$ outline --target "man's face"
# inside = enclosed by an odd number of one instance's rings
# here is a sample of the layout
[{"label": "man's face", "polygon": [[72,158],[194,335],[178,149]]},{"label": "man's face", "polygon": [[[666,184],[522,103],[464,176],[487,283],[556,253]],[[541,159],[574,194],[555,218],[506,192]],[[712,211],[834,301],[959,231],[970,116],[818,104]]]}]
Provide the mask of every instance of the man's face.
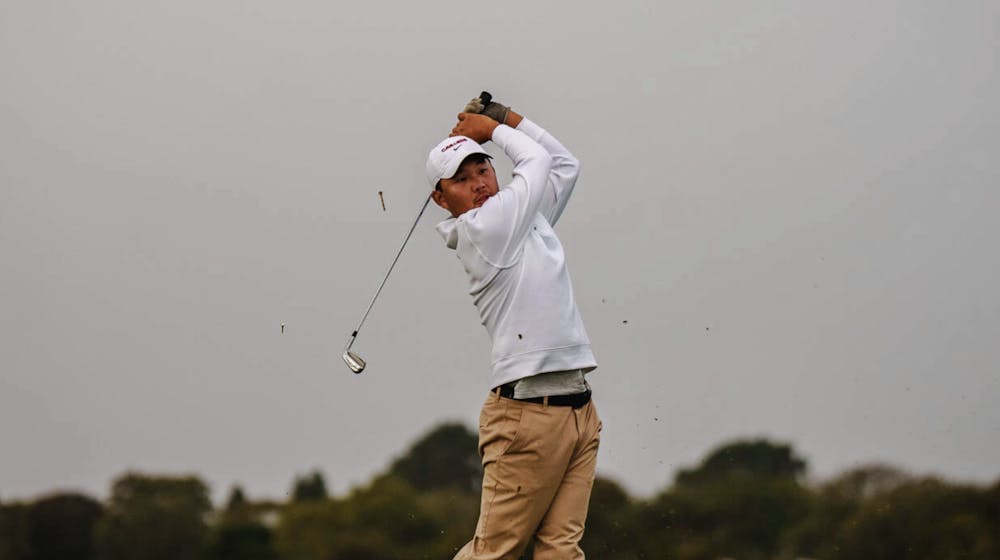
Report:
[{"label": "man's face", "polygon": [[494,169],[488,159],[476,159],[470,158],[463,162],[453,177],[440,180],[440,190],[435,190],[432,196],[437,204],[451,213],[453,217],[457,217],[471,209],[480,207],[484,202],[497,193],[499,189]]}]

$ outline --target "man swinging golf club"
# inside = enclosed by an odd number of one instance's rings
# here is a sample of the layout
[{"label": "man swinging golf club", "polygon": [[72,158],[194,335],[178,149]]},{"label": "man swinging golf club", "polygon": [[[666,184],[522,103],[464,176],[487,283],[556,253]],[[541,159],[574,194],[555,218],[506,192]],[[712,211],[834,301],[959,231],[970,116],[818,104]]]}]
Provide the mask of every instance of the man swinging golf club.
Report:
[{"label": "man swinging golf club", "polygon": [[[579,161],[545,129],[496,102],[485,92],[461,113],[451,135],[430,151],[426,168],[434,202],[452,215],[436,228],[461,262],[469,279],[469,292],[492,341],[491,389],[480,414],[479,450],[484,468],[480,515],[474,537],[455,555],[456,560],[517,559],[533,538],[535,560],[584,559],[580,546],[594,477],[601,425],[584,375],[598,366],[575,302],[562,246],[553,228],[565,208],[579,173]],[[489,157],[480,144],[492,140],[514,164],[512,181],[501,189]]]}]

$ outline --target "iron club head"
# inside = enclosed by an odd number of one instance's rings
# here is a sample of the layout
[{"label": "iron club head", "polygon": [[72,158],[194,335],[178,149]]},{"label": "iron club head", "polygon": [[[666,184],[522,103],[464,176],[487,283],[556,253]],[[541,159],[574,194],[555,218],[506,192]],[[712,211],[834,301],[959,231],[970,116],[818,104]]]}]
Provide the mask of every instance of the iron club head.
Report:
[{"label": "iron club head", "polygon": [[366,363],[362,358],[352,351],[346,351],[342,357],[345,362],[348,366],[355,374],[359,374],[364,370]]}]

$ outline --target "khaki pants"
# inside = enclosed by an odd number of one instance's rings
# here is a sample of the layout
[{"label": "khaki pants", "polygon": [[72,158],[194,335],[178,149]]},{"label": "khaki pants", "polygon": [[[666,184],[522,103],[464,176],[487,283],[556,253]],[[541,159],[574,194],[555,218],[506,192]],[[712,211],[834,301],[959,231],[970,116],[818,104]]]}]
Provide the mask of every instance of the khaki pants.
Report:
[{"label": "khaki pants", "polygon": [[535,539],[534,560],[583,560],[584,554],[578,545],[583,533],[595,471],[601,425],[593,401],[578,409],[517,401],[491,393],[483,406],[480,418],[479,450],[484,468],[484,474],[480,515],[475,535],[455,556],[455,560],[517,560],[531,539]]}]

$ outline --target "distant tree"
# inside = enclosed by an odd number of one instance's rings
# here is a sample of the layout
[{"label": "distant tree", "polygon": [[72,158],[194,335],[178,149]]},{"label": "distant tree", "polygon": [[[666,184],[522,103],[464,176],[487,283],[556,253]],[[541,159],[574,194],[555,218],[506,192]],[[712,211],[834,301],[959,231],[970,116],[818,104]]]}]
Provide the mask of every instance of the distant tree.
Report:
[{"label": "distant tree", "polygon": [[907,482],[888,492],[878,495],[867,501],[841,528],[830,548],[827,557],[833,560],[863,558],[867,560],[904,560],[929,558],[975,560],[994,560],[1000,557],[1000,506],[991,491],[964,485],[950,485],[938,479],[930,478]]},{"label": "distant tree", "polygon": [[427,520],[432,528],[429,532],[434,533],[434,538],[427,541],[420,549],[427,558],[450,558],[473,536],[477,522],[480,506],[480,494],[454,488],[447,488],[416,493],[417,508]]},{"label": "distant tree", "polygon": [[774,443],[764,439],[738,440],[724,444],[713,451],[695,469],[681,469],[676,476],[677,485],[684,486],[723,479],[733,474],[742,474],[758,479],[779,477],[796,478],[805,472],[806,464],[804,460],[796,456],[789,445]]},{"label": "distant tree", "polygon": [[634,511],[632,501],[623,487],[613,480],[598,476],[595,480],[591,495],[585,533],[581,545],[587,556],[593,558],[614,558],[618,559],[631,558],[631,554],[635,552],[635,536]]},{"label": "distant tree", "polygon": [[911,476],[901,469],[882,463],[873,463],[855,467],[846,471],[820,486],[820,491],[826,495],[839,497],[850,500],[861,501],[891,491],[912,480]]},{"label": "distant tree", "polygon": [[346,503],[352,516],[363,526],[374,529],[378,534],[388,536],[391,541],[401,545],[407,543],[414,545],[421,542],[425,543],[437,536],[436,528],[421,505],[418,492],[402,479],[390,475],[379,477],[371,484],[354,492],[347,498]]},{"label": "distant tree", "polygon": [[683,560],[696,560],[732,557],[744,560],[761,560],[774,558],[780,550],[782,534],[808,511],[809,493],[796,479],[805,472],[806,463],[796,456],[790,447],[764,440],[730,442],[714,450],[695,468],[683,469],[677,474],[675,486],[637,509],[636,528],[643,553]]},{"label": "distant tree", "polygon": [[856,467],[842,473],[822,484],[809,497],[808,513],[801,518],[783,535],[782,554],[783,558],[831,558],[839,544],[833,536],[838,534],[848,519],[855,515],[867,500],[894,490],[912,478],[905,472],[892,466],[880,463],[874,463]]},{"label": "distant tree", "polygon": [[293,501],[298,502],[317,500],[324,500],[328,498],[328,494],[324,478],[321,472],[317,470],[305,475],[296,477],[293,486],[292,497]]},{"label": "distant tree", "polygon": [[686,487],[676,487],[664,493],[640,510],[638,530],[643,532],[642,538],[650,540],[645,552],[672,551],[669,556],[684,560],[725,558],[729,557],[744,560],[761,560],[774,558],[780,551],[781,535],[808,512],[809,492],[791,479],[756,479],[743,474],[733,474],[728,479]]},{"label": "distant tree", "polygon": [[272,542],[272,531],[267,527],[255,521],[240,521],[232,522],[226,521],[213,528],[208,539],[205,556],[205,560],[276,560],[278,557]]},{"label": "distant tree", "polygon": [[786,528],[781,537],[780,552],[780,560],[803,558],[829,558],[831,549],[836,546],[835,536],[843,525],[862,505],[860,501],[833,493],[814,492],[809,494],[805,514]]},{"label": "distant tree", "polygon": [[261,512],[270,508],[249,502],[240,484],[234,485],[231,489],[224,508],[216,518],[210,530],[203,560],[276,560],[278,557],[273,544],[273,530],[261,521]]},{"label": "distant tree", "polygon": [[99,521],[95,533],[100,560],[196,560],[202,551],[208,530],[205,519],[211,508],[207,486],[197,477],[157,477],[128,472],[114,481],[106,515]]},{"label": "distant tree", "polygon": [[356,560],[363,558],[403,560],[440,557],[439,544],[444,538],[432,512],[427,510],[420,494],[400,478],[390,475],[378,476],[369,486],[354,490],[347,498],[322,501],[293,502],[284,511],[275,533],[275,546],[281,558],[293,559]]},{"label": "distant tree", "polygon": [[471,493],[479,492],[482,480],[482,468],[477,448],[478,436],[461,423],[445,423],[436,427],[420,439],[401,457],[394,461],[388,472],[404,480],[417,490],[426,490],[452,488]]},{"label": "distant tree", "polygon": [[992,515],[1000,518],[1000,478],[994,484],[984,489],[983,493],[984,497],[988,503],[992,503],[995,507],[991,511]]},{"label": "distant tree", "polygon": [[0,560],[29,560],[30,553],[29,518],[29,505],[22,503],[7,503],[0,505]]},{"label": "distant tree", "polygon": [[31,504],[28,511],[29,543],[31,551],[30,560],[89,560],[94,557],[93,528],[104,512],[101,503],[89,497],[74,493],[48,495]]},{"label": "distant tree", "polygon": [[330,560],[337,542],[343,536],[349,536],[356,526],[348,517],[342,504],[338,500],[316,501],[308,501],[292,502],[284,508],[274,533],[274,546],[280,558],[291,560],[304,560],[313,559]]},{"label": "distant tree", "polygon": [[234,485],[231,489],[227,502],[226,508],[227,512],[237,512],[246,508],[247,502],[243,489],[240,485]]}]

